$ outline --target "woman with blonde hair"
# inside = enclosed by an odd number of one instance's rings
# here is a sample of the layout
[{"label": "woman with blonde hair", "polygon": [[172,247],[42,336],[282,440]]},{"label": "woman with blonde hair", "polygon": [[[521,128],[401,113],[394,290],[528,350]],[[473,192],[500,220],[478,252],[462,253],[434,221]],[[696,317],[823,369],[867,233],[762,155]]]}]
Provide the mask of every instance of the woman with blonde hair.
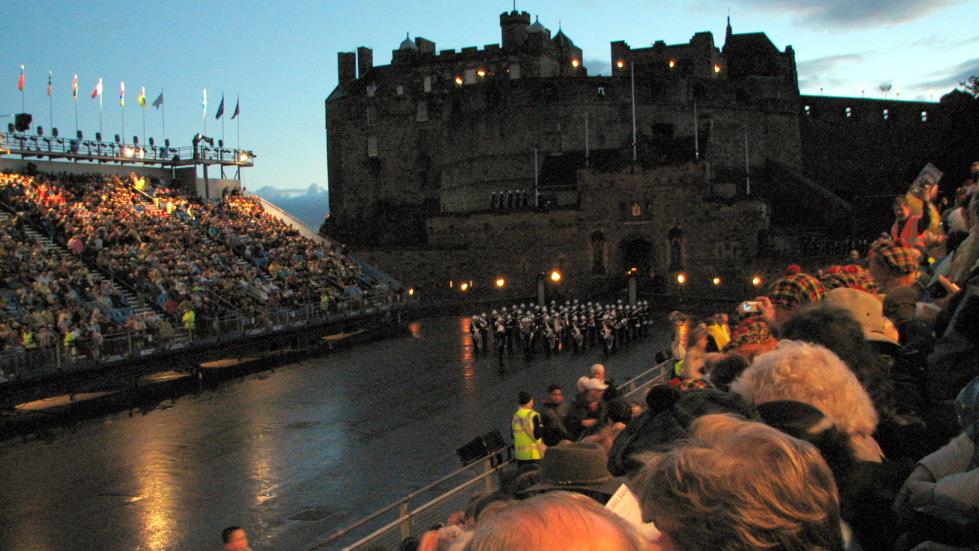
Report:
[{"label": "woman with blonde hair", "polygon": [[663,550],[692,550],[743,551],[760,549],[773,550],[814,550],[841,551],[843,547],[838,494],[832,473],[815,447],[765,425],[725,414],[703,416],[693,423],[693,439],[687,444],[650,459],[639,478],[643,522],[654,522],[662,534],[659,544]]}]

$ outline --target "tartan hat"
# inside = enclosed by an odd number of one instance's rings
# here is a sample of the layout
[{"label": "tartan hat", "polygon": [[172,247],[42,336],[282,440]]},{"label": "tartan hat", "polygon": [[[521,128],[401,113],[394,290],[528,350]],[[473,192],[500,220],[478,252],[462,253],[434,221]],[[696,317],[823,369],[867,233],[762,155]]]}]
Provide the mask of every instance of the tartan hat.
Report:
[{"label": "tartan hat", "polygon": [[759,316],[752,316],[743,320],[736,326],[732,332],[731,339],[725,348],[726,352],[748,344],[759,344],[767,342],[774,337],[767,323]]},{"label": "tartan hat", "polygon": [[804,273],[796,273],[778,279],[770,286],[769,297],[774,304],[787,308],[793,308],[808,303],[817,302],[824,297],[824,288],[818,279],[811,275]]},{"label": "tartan hat", "polygon": [[823,269],[819,278],[826,292],[839,288],[850,288],[873,293],[877,292],[877,286],[868,272],[859,266],[855,265],[850,265],[844,266],[834,265]]},{"label": "tartan hat", "polygon": [[918,254],[912,249],[901,246],[890,240],[879,240],[872,247],[870,252],[872,256],[878,259],[881,264],[891,272],[900,275],[907,275],[913,273],[917,270],[918,260]]}]

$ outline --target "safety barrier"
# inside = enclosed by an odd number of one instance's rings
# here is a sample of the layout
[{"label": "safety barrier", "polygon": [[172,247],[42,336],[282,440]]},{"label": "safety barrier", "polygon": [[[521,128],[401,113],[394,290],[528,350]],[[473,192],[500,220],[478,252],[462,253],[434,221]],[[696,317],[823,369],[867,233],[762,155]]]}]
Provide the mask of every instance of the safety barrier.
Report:
[{"label": "safety barrier", "polygon": [[[478,493],[489,493],[499,489],[499,473],[513,463],[512,457],[502,455],[504,451],[509,454],[510,448],[494,452],[477,462],[457,470],[434,482],[386,506],[342,529],[309,547],[309,551],[331,548],[346,551],[358,551],[374,546],[382,546],[391,549],[397,549],[403,539],[444,521],[452,512],[465,510],[470,498]],[[665,382],[670,377],[673,360],[668,359],[641,373],[617,387],[621,396],[628,400],[641,398],[653,385]],[[456,484],[412,509],[411,504],[418,499],[437,491],[454,479]],[[356,534],[377,525],[387,519],[385,523],[359,539],[345,545]],[[474,469],[480,472],[458,483],[458,479],[467,473],[472,473]]]}]

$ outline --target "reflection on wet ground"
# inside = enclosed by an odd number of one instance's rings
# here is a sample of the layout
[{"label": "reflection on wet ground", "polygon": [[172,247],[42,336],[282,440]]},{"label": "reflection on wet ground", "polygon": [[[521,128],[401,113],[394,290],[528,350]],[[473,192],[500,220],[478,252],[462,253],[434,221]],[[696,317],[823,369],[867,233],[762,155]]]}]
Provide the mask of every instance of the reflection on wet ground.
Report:
[{"label": "reflection on wet ground", "polygon": [[[520,389],[542,396],[548,383],[561,383],[571,396],[574,381],[601,357],[598,351],[575,357],[567,353],[528,364],[515,355],[501,375],[494,357],[476,357],[468,333],[468,319],[453,317],[413,322],[405,338],[374,343],[256,375],[168,403],[144,414],[118,414],[57,431],[43,439],[10,440],[0,444],[0,550],[125,549],[156,550],[220,548],[220,529],[235,523],[248,529],[254,550],[297,549],[458,467],[455,449],[474,437],[497,428],[505,434]],[[667,346],[666,324],[660,330],[605,362],[611,376],[621,382],[652,365],[655,352]]]}]

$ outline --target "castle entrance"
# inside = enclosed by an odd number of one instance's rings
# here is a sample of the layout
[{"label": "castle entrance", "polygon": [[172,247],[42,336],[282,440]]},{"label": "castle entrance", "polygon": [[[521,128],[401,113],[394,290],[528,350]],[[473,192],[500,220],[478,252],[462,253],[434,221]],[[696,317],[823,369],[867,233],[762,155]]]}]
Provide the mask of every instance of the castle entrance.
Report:
[{"label": "castle entrance", "polygon": [[621,241],[619,246],[622,263],[622,271],[625,272],[635,268],[639,277],[649,277],[652,272],[652,246],[651,242],[641,237],[633,237]]}]

